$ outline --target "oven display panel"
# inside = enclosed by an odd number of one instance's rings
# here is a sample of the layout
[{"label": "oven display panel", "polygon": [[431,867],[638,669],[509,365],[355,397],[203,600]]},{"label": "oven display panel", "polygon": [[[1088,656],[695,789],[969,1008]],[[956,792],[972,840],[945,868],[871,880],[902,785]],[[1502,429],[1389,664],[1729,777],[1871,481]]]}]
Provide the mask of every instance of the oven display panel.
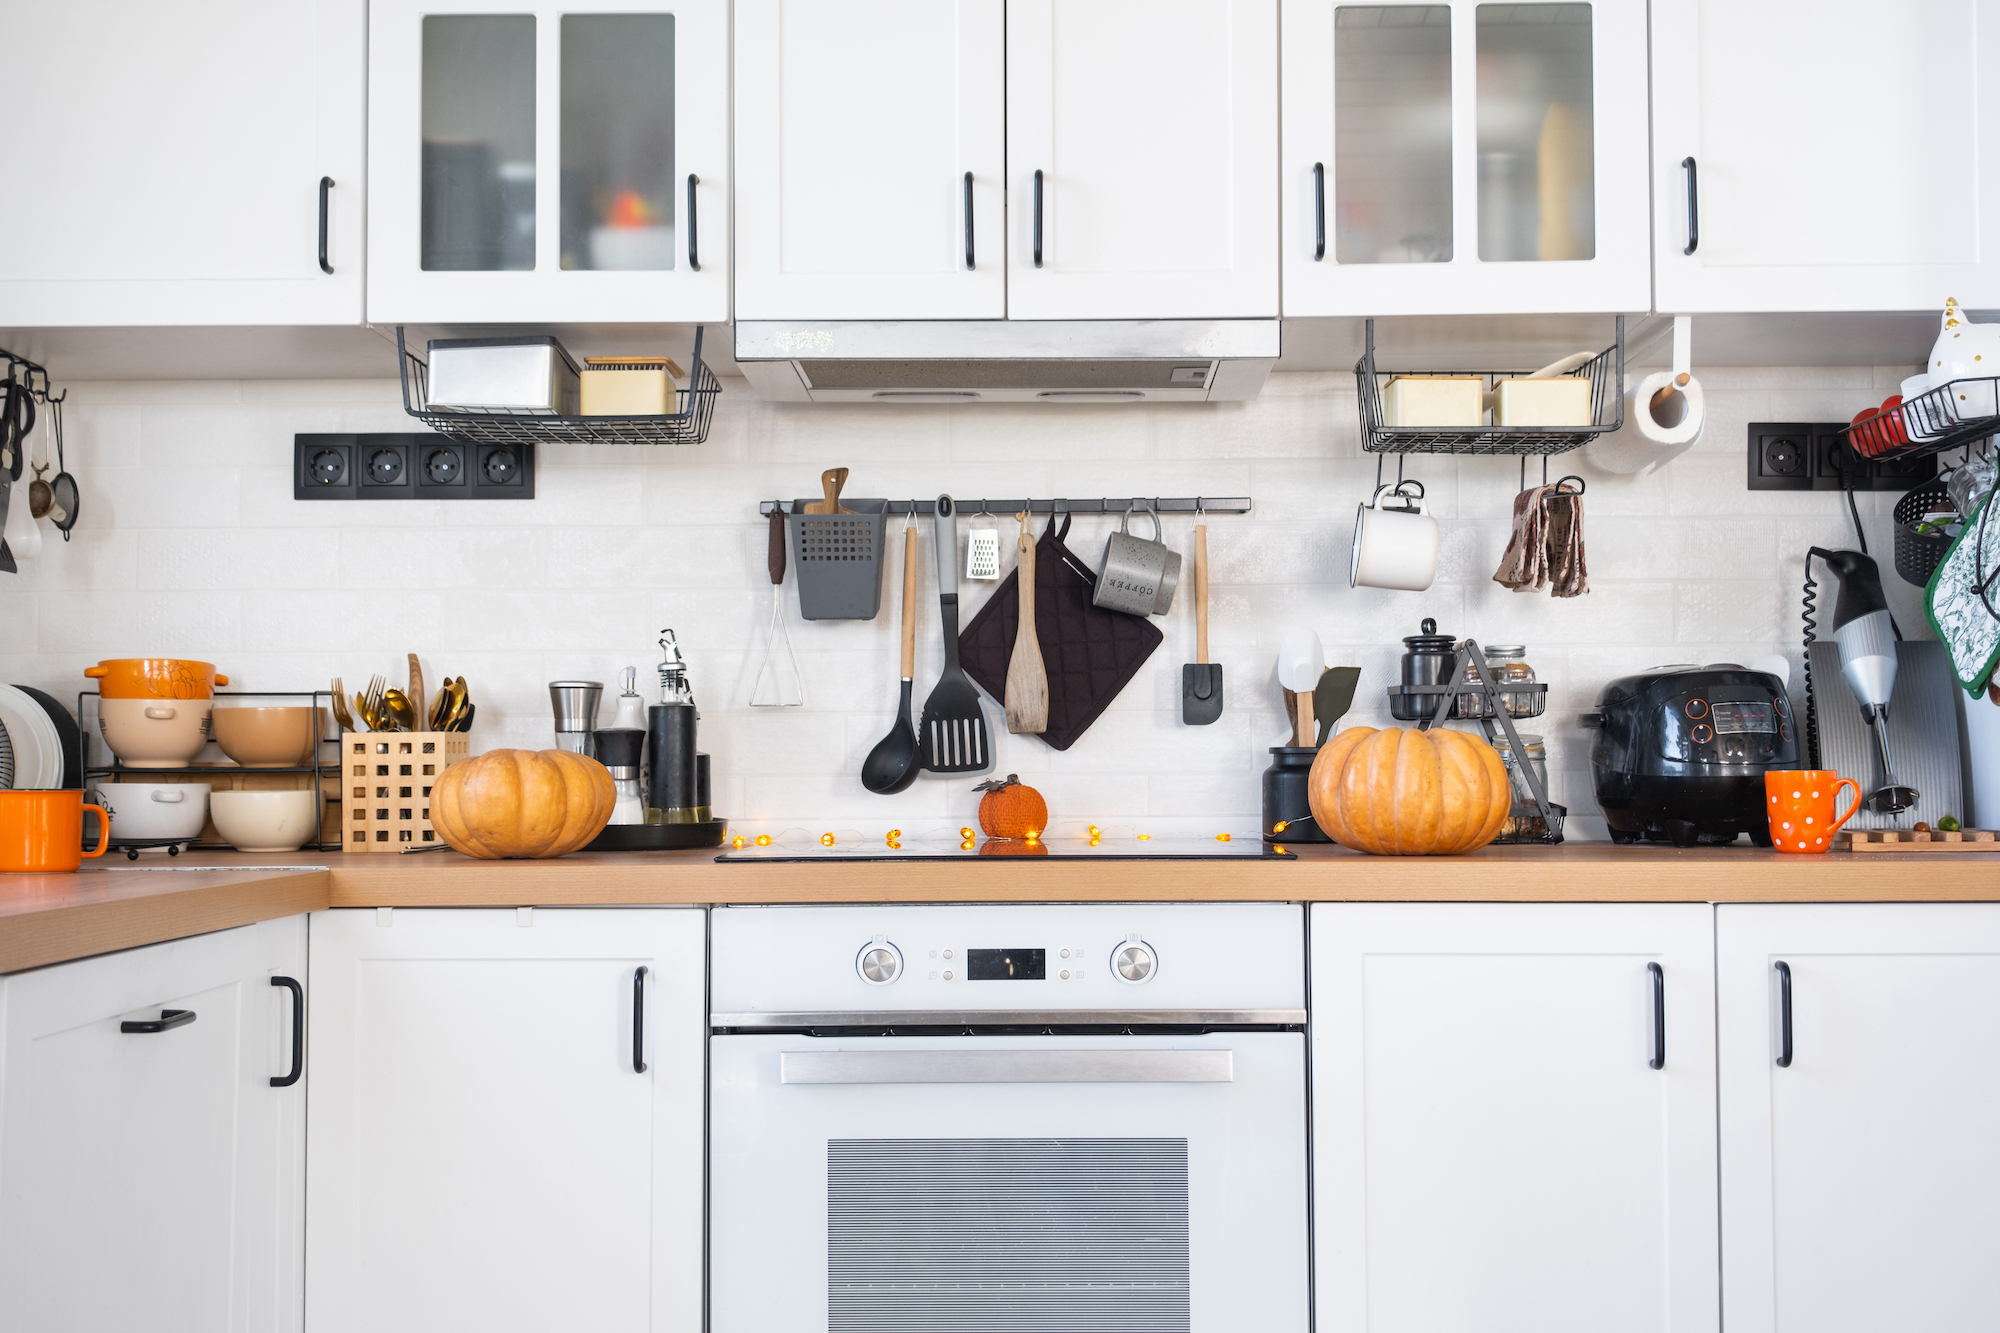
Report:
[{"label": "oven display panel", "polygon": [[1767,703],[1727,702],[1712,702],[1711,709],[1714,728],[1717,734],[1746,733],[1771,733],[1777,730],[1772,706]]},{"label": "oven display panel", "polygon": [[971,948],[966,951],[967,980],[1046,980],[1045,950],[1041,948]]}]

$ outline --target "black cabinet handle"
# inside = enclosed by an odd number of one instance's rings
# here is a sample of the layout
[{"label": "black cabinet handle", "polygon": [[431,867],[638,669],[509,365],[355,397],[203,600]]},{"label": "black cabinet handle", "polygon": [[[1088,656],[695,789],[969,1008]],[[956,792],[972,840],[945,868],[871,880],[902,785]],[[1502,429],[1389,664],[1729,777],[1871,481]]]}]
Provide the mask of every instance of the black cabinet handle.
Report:
[{"label": "black cabinet handle", "polygon": [[973,174],[968,170],[963,176],[963,199],[965,262],[966,270],[973,270],[975,266],[975,233],[973,209]]},{"label": "black cabinet handle", "polygon": [[1033,176],[1033,210],[1032,253],[1033,265],[1038,268],[1043,267],[1043,191],[1044,173],[1038,168]]},{"label": "black cabinet handle", "polygon": [[291,992],[292,1002],[292,1033],[291,1040],[292,1060],[287,1075],[269,1078],[271,1087],[288,1087],[297,1083],[302,1075],[304,1023],[302,986],[295,978],[273,975],[269,983],[274,987],[283,987]]},{"label": "black cabinet handle", "polygon": [[1792,1064],[1794,1051],[1792,1006],[1792,975],[1788,963],[1778,960],[1774,965],[1779,979],[1780,1005],[1780,1052],[1776,1060],[1777,1067],[1788,1068]]},{"label": "black cabinet handle", "polygon": [[643,1059],[644,1039],[644,980],[649,970],[646,966],[639,966],[635,972],[633,982],[633,1036],[632,1041],[633,1055],[632,1060],[634,1071],[641,1074],[647,1071],[647,1066]]},{"label": "black cabinet handle", "polygon": [[1659,1070],[1664,1069],[1666,1057],[1666,1026],[1664,1008],[1664,975],[1662,966],[1656,962],[1649,962],[1647,966],[1651,976],[1653,1007],[1653,1055],[1649,1062],[1650,1069]]},{"label": "black cabinet handle", "polygon": [[332,177],[322,176],[319,183],[318,238],[318,263],[323,272],[330,276],[334,271],[329,259],[328,248],[329,224],[329,193],[334,184]]},{"label": "black cabinet handle", "polygon": [[190,1024],[197,1018],[194,1010],[163,1009],[158,1020],[123,1021],[120,1027],[121,1032],[141,1034],[158,1033]]},{"label": "black cabinet handle", "polygon": [[1326,243],[1325,193],[1324,186],[1325,175],[1324,163],[1316,162],[1313,167],[1315,198],[1315,262],[1323,261]]},{"label": "black cabinet handle", "polygon": [[1699,241],[1697,179],[1697,166],[1695,157],[1690,156],[1683,159],[1682,165],[1685,170],[1688,219],[1687,223],[1688,239],[1683,255],[1692,255],[1696,251]]},{"label": "black cabinet handle", "polygon": [[696,190],[699,180],[697,175],[690,173],[687,178],[686,195],[687,199],[686,210],[688,258],[690,270],[698,272],[701,268],[698,256],[698,236]]}]

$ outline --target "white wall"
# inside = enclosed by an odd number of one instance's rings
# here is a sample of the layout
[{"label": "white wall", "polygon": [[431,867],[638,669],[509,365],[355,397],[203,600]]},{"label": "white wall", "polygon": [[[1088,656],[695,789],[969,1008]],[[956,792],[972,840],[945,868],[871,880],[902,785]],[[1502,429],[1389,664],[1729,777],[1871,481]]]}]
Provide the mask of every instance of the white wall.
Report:
[{"label": "white wall", "polygon": [[[771,607],[758,498],[814,496],[822,467],[848,465],[855,496],[1252,495],[1253,515],[1212,519],[1212,655],[1226,666],[1226,711],[1214,726],[1179,723],[1180,666],[1193,658],[1190,564],[1155,658],[1068,753],[999,731],[999,772],[1017,771],[1047,794],[1056,827],[1096,822],[1109,833],[1256,831],[1260,772],[1286,727],[1273,669],[1277,641],[1294,624],[1318,631],[1332,661],[1364,668],[1354,721],[1382,726],[1403,637],[1432,615],[1446,632],[1528,644],[1530,661],[1552,686],[1548,733],[1556,799],[1589,814],[1588,735],[1575,721],[1608,678],[1659,663],[1798,655],[1801,564],[1806,546],[1853,544],[1840,497],[1747,491],[1743,425],[1750,420],[1842,420],[1893,391],[1909,367],[1704,371],[1712,423],[1701,447],[1643,481],[1597,473],[1574,454],[1555,463],[1588,479],[1586,534],[1593,593],[1570,602],[1508,592],[1493,582],[1518,474],[1515,460],[1414,460],[1446,529],[1440,578],[1426,594],[1349,590],[1345,575],[1355,507],[1373,483],[1376,461],[1359,453],[1352,374],[1277,374],[1256,402],[1185,407],[814,407],[764,404],[730,381],[707,444],[690,448],[543,448],[534,502],[299,503],[290,498],[294,432],[407,430],[395,381],[85,383],[73,386],[66,422],[71,467],[83,485],[82,523],[68,546],[47,529],[41,557],[0,582],[0,676],[72,699],[98,657],[181,655],[211,659],[247,689],[298,690],[404,672],[404,653],[420,652],[429,680],[464,674],[480,707],[474,748],[552,745],[545,681],[579,676],[615,684],[621,666],[637,665],[649,697],[659,629],[673,626],[690,656],[719,812],[743,822],[877,839],[892,826],[912,835],[970,820],[972,779],[925,779],[897,798],[873,797],[859,785],[859,763],[890,723],[896,697],[900,530],[892,530],[883,612],[874,623],[801,622],[788,576],[786,611],[807,677],[808,708],[750,711],[745,702]],[[1887,494],[1859,498],[1905,632],[1921,633],[1920,591],[1892,578]],[[933,557],[927,527],[920,546],[919,706],[939,667]],[[1112,522],[1077,519],[1069,545],[1094,567]],[[1188,551],[1192,521],[1174,518],[1168,538]],[[992,585],[965,586],[968,619]],[[1602,821],[1583,818],[1575,832],[1602,837]]]}]

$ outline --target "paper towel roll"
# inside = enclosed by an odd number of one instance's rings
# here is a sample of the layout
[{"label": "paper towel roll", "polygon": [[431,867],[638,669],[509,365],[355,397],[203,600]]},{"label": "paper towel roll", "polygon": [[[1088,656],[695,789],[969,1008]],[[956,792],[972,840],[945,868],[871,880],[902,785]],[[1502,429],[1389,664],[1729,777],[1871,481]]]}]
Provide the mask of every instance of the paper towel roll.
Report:
[{"label": "paper towel roll", "polygon": [[1586,448],[1586,455],[1595,466],[1613,473],[1630,474],[1653,471],[1684,452],[1699,440],[1705,427],[1705,399],[1700,381],[1690,376],[1686,385],[1670,396],[1657,413],[1650,404],[1661,390],[1675,388],[1676,373],[1670,369],[1646,375],[1629,386],[1625,406],[1625,424],[1617,432],[1595,438]]}]

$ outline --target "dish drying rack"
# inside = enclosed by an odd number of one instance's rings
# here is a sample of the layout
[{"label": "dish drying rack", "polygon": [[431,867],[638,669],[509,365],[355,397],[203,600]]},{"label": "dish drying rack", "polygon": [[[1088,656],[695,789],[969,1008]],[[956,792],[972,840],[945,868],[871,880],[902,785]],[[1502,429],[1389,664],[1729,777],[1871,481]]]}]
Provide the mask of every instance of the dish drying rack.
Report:
[{"label": "dish drying rack", "polygon": [[[1489,743],[1497,746],[1501,733],[1505,736],[1516,764],[1508,771],[1511,801],[1508,823],[1495,844],[1560,844],[1563,840],[1563,824],[1568,809],[1551,801],[1544,781],[1530,760],[1503,695],[1529,692],[1545,706],[1547,685],[1502,687],[1486,667],[1484,650],[1470,637],[1460,644],[1445,682],[1437,685],[1396,687],[1391,694],[1440,696],[1431,717],[1418,722],[1419,730],[1428,731],[1452,717],[1475,716],[1461,711],[1461,696],[1484,696],[1476,716]],[[1525,803],[1513,791],[1514,773],[1518,773],[1530,792]],[[1544,832],[1533,832],[1531,821],[1540,819]],[[1468,667],[1476,672],[1476,682],[1464,678]]]},{"label": "dish drying rack", "polygon": [[677,389],[678,413],[663,415],[614,416],[557,415],[522,409],[480,411],[431,407],[427,400],[428,364],[406,346],[404,326],[397,326],[397,346],[405,412],[440,433],[475,444],[541,444],[685,445],[705,442],[721,387],[711,367],[701,357],[703,329],[697,325],[687,388]]},{"label": "dish drying rack", "polygon": [[[1592,425],[1579,427],[1488,427],[1466,428],[1403,427],[1386,425],[1382,397],[1383,373],[1377,369],[1372,318],[1365,322],[1365,352],[1355,368],[1363,449],[1373,453],[1458,455],[1463,456],[1545,456],[1569,452],[1624,424],[1625,396],[1625,338],[1623,315],[1616,317],[1614,343],[1565,377],[1586,378],[1591,384]],[[1458,377],[1479,374],[1490,388],[1502,380],[1529,376],[1525,371],[1433,371],[1429,372],[1392,372],[1394,376]]]},{"label": "dish drying rack", "polygon": [[1974,444],[2000,433],[2000,377],[1955,380],[1908,399],[1890,410],[1873,414],[1840,429],[1838,434],[1859,456],[1879,463],[1914,458]]}]

